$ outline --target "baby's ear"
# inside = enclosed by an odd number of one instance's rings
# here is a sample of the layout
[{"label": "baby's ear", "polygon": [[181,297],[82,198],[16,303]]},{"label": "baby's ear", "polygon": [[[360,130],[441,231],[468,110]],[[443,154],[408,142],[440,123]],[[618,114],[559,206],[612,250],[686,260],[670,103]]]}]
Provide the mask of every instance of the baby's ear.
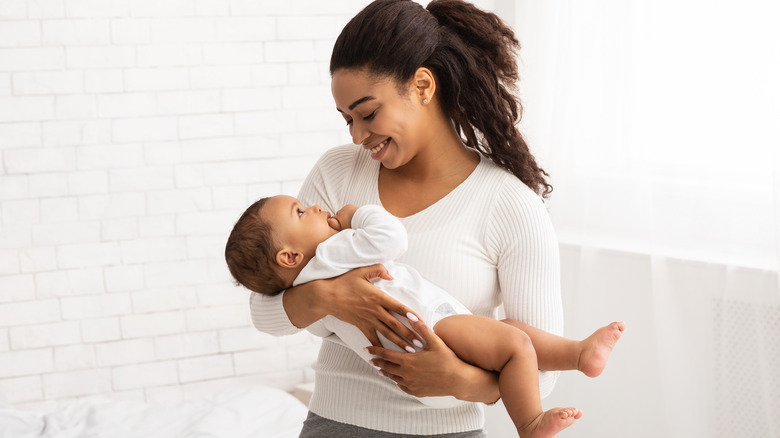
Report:
[{"label": "baby's ear", "polygon": [[276,256],[276,261],[281,267],[286,268],[294,268],[298,266],[303,260],[303,254],[288,248],[284,248],[279,250]]}]

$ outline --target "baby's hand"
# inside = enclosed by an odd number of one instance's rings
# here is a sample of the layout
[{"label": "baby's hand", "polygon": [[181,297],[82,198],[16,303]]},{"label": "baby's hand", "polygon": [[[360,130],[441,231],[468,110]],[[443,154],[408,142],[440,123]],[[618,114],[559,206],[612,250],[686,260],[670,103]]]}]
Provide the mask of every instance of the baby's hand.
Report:
[{"label": "baby's hand", "polygon": [[351,228],[351,220],[355,213],[358,208],[356,205],[348,204],[341,208],[335,215],[331,216],[328,220],[329,225],[334,229],[340,231],[346,229]]}]

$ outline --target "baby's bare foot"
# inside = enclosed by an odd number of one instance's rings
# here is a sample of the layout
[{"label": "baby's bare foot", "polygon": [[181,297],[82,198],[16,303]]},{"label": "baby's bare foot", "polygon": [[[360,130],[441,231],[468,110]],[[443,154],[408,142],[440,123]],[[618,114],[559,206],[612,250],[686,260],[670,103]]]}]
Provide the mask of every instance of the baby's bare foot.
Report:
[{"label": "baby's bare foot", "polygon": [[582,412],[575,408],[570,407],[568,408],[556,408],[543,412],[528,424],[518,431],[521,438],[547,438],[555,436],[557,433],[571,425],[574,421],[582,416]]},{"label": "baby's bare foot", "polygon": [[624,321],[612,323],[595,331],[592,335],[581,342],[583,346],[579,358],[578,369],[587,376],[592,377],[596,377],[601,374],[605,367],[610,354],[625,328],[626,324]]}]

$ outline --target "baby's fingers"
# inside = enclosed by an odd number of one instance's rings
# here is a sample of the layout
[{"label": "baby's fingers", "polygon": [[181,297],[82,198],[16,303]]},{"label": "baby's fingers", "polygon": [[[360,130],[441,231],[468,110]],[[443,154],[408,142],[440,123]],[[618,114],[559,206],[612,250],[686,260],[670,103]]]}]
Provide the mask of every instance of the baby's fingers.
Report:
[{"label": "baby's fingers", "polygon": [[393,278],[382,264],[376,264],[367,267],[359,268],[357,269],[361,271],[361,274],[365,280],[369,280],[376,278],[380,278],[386,280],[393,280]]}]

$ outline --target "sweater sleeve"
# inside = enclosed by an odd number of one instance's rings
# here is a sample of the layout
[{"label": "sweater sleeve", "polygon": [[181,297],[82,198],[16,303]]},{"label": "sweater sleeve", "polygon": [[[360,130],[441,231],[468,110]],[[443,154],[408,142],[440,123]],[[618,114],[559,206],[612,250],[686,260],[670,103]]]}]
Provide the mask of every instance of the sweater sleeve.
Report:
[{"label": "sweater sleeve", "polygon": [[[330,150],[321,157],[310,172],[300,189],[299,200],[306,205],[318,204],[331,211],[335,211],[334,207],[340,202],[339,196],[343,190],[347,174],[352,164],[353,148],[346,146],[340,146]],[[291,323],[283,304],[284,292],[272,296],[251,294],[250,299],[250,313],[253,324],[257,330],[273,335],[278,336],[293,334],[302,330]]]},{"label": "sweater sleeve", "polygon": [[257,330],[276,336],[280,336],[294,334],[302,330],[291,323],[283,306],[283,293],[271,296],[252,293],[250,296],[250,313],[253,324]]},{"label": "sweater sleeve", "polygon": [[[498,277],[503,305],[507,317],[518,320],[556,335],[563,335],[563,315],[560,286],[560,262],[557,238],[548,213],[539,197],[519,181],[511,181],[497,193],[493,208],[489,215],[487,231],[488,243],[496,249]],[[540,372],[540,391],[543,398],[551,392],[559,372]]]}]

